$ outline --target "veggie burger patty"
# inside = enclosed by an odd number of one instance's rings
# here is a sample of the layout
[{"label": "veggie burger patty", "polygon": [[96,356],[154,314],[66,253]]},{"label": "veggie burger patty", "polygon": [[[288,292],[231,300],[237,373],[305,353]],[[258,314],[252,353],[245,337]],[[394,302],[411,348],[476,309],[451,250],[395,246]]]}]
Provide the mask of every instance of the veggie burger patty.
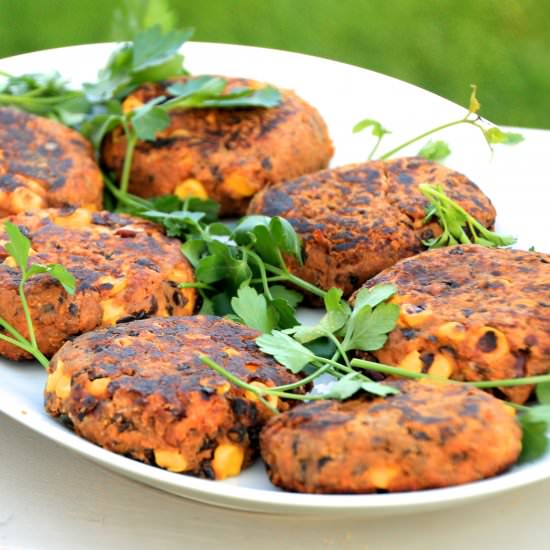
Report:
[{"label": "veggie burger patty", "polygon": [[516,462],[521,449],[521,431],[510,407],[483,391],[456,384],[440,384],[406,381],[392,382],[402,393],[384,398],[366,398],[343,401],[322,401],[299,406],[272,419],[261,433],[261,450],[271,482],[287,490],[315,493],[365,493],[377,491],[408,491],[462,484],[498,474]]},{"label": "veggie burger patty", "polygon": [[[373,353],[379,361],[416,371],[463,380],[492,380],[546,374],[550,369],[550,255],[511,249],[493,249],[475,245],[462,245],[428,251],[399,263],[370,280],[366,286],[371,287],[380,283],[393,283],[398,290],[392,301],[400,306],[401,312],[396,329],[390,333],[387,343],[382,349]],[[508,398],[518,403],[526,402],[532,390],[532,386],[517,386],[500,389]]]},{"label": "veggie burger patty", "polygon": [[387,161],[373,161],[326,170],[272,186],[259,193],[250,204],[249,213],[284,217],[292,224],[303,240],[304,264],[300,265],[290,257],[287,262],[295,274],[324,289],[339,287],[347,297],[369,278],[403,258],[416,254],[425,249],[422,241],[442,232],[437,223],[424,224],[428,202],[417,187],[421,183],[440,183],[447,194],[486,227],[491,227],[495,220],[495,211],[489,199],[468,178],[441,165],[421,158],[401,158]]},{"label": "veggie burger patty", "polygon": [[92,148],[89,142],[79,133],[55,121],[11,108],[0,108],[0,216],[49,207],[80,206],[95,210],[100,209],[102,204],[103,181],[101,173],[93,158]]},{"label": "veggie burger patty", "polygon": [[[130,192],[145,197],[172,194],[185,198],[192,195],[201,198],[210,198],[220,203],[222,215],[244,214],[252,195],[267,185],[325,168],[334,152],[325,122],[314,108],[291,91],[282,91],[282,102],[274,108],[208,109],[175,109],[169,113],[171,122],[168,128],[158,133],[156,141],[139,141],[135,151],[130,179]],[[117,128],[105,139],[102,153],[103,163],[120,176],[126,148],[126,140],[122,128]],[[130,109],[161,95],[169,96],[166,88],[175,82],[186,82],[185,78],[172,81],[144,85],[125,100],[125,108]],[[257,88],[257,82],[244,79],[230,78],[228,88],[247,86]]]},{"label": "veggie burger patty", "polygon": [[[192,314],[197,294],[194,289],[178,289],[178,283],[193,281],[193,270],[180,251],[180,243],[163,235],[158,227],[141,219],[104,212],[91,212],[85,209],[50,209],[8,217],[31,240],[30,263],[58,263],[64,265],[76,278],[76,293],[72,296],[68,295],[59,283],[46,274],[34,276],[24,285],[39,349],[47,356],[51,356],[70,337],[104,326],[155,315]],[[0,231],[0,316],[23,334],[27,335],[24,312],[17,294],[21,273],[14,260],[3,248],[6,236]],[[12,359],[22,359],[30,357],[22,350],[0,340],[0,354]]]},{"label": "veggie burger patty", "polygon": [[[259,350],[254,342],[259,332],[222,318],[198,315],[191,317],[155,318],[137,321],[85,334],[64,345],[51,361],[45,396],[46,409],[54,416],[64,415],[72,422],[77,434],[109,450],[176,472],[183,472],[213,479],[221,479],[236,475],[249,464],[257,449],[257,433],[272,413],[253,394],[232,385],[200,361],[199,356],[205,354],[240,378],[252,383],[268,385],[280,385],[296,382],[298,378]],[[280,401],[271,403],[284,411],[290,405]]]}]

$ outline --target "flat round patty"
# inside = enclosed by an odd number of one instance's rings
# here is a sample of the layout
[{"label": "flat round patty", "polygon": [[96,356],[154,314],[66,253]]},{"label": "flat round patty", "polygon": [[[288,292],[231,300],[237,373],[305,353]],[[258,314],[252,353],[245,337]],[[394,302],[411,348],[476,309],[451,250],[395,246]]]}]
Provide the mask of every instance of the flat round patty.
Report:
[{"label": "flat round patty", "polygon": [[[37,212],[21,214],[7,218],[18,226],[31,242],[30,263],[60,263],[76,277],[77,285],[74,296],[68,295],[59,283],[46,274],[34,276],[24,285],[39,348],[47,357],[55,353],[68,338],[100,327],[151,316],[184,315],[193,313],[196,297],[195,289],[178,289],[178,283],[193,281],[193,270],[180,251],[180,242],[165,236],[158,226],[137,218],[105,212],[91,212],[85,209],[50,209]],[[22,306],[17,293],[20,280],[20,270],[3,247],[6,237],[1,226],[0,234],[0,316],[26,336],[27,332]],[[19,349],[0,340],[0,354],[15,360],[31,357]]]},{"label": "flat round patty", "polygon": [[[385,347],[373,353],[380,361],[410,369],[462,380],[492,380],[544,374],[550,370],[550,254],[507,249],[492,249],[474,245],[436,249],[402,261],[369,281],[366,286],[371,287],[379,283],[394,283],[399,291],[392,301],[400,305],[401,312],[396,329],[391,333]],[[500,390],[509,398],[518,403],[526,402],[532,390],[532,386],[516,386]]]},{"label": "flat round patty", "polygon": [[[232,385],[201,362],[200,355],[206,355],[246,382],[275,386],[296,382],[298,378],[258,349],[254,341],[259,332],[219,317],[198,316],[148,319],[86,334],[64,345],[51,361],[45,396],[46,409],[54,416],[64,415],[70,420],[79,435],[109,450],[176,472],[183,472],[212,479],[221,479],[238,474],[249,463],[258,450],[258,431],[272,413],[253,394]],[[273,405],[284,411],[290,405],[275,399]]]},{"label": "flat round patty", "polygon": [[416,254],[426,248],[421,242],[442,231],[437,223],[423,224],[428,203],[417,186],[424,182],[441,184],[446,193],[486,227],[492,226],[495,219],[495,211],[489,199],[465,176],[436,163],[419,158],[402,158],[388,161],[371,161],[323,171],[272,186],[256,195],[249,208],[249,213],[287,218],[302,238],[305,261],[303,267],[290,257],[288,263],[295,274],[324,289],[335,287],[341,288],[346,296],[350,294],[369,278],[403,258]]},{"label": "flat round patty", "polygon": [[516,463],[521,449],[521,431],[510,407],[483,391],[456,384],[443,385],[423,382],[400,381],[391,384],[403,393],[376,399],[361,398],[343,402],[325,401],[302,405],[271,420],[261,433],[261,451],[273,484],[288,490],[315,493],[367,493],[377,491],[409,491],[457,485],[496,475]]},{"label": "flat round patty", "polygon": [[[222,215],[244,214],[252,196],[267,185],[325,168],[334,152],[324,120],[315,109],[292,92],[282,90],[282,103],[272,108],[220,109],[183,109],[170,111],[171,124],[168,128],[158,133],[156,142],[139,141],[134,154],[130,182],[130,192],[146,197],[175,193],[183,198],[191,194],[204,198],[208,197],[220,203]],[[105,140],[102,155],[104,164],[120,176],[127,142],[122,129],[117,128]],[[148,84],[135,91],[126,101],[127,108],[132,108],[161,95],[170,96],[166,89],[174,80],[162,83]],[[251,80],[231,78],[227,89],[245,86],[256,88],[263,85]]]},{"label": "flat round patty", "polygon": [[0,108],[0,216],[51,207],[75,206],[98,210],[102,208],[103,182],[101,173],[94,159],[91,145],[83,136],[55,121],[11,108]]}]

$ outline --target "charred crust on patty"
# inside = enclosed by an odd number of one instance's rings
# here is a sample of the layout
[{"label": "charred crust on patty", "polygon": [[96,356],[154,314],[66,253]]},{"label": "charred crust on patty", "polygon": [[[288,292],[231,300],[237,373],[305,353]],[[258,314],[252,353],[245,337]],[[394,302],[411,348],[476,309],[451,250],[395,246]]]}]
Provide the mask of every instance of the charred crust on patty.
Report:
[{"label": "charred crust on patty", "polygon": [[[475,245],[459,245],[424,252],[417,256],[403,260],[367,282],[365,286],[370,288],[377,284],[394,284],[398,290],[392,300],[401,310],[396,329],[391,333],[385,346],[372,354],[381,362],[432,374],[467,381],[504,379],[547,374],[550,363],[550,317],[542,299],[550,294],[550,267],[548,254],[508,249],[493,249]],[[499,392],[517,403],[524,403],[532,393],[533,386],[502,387]],[[426,357],[431,357],[430,365],[426,364]]]},{"label": "charred crust on patty", "polygon": [[[67,294],[59,283],[46,274],[37,275],[26,281],[25,290],[39,347],[48,358],[68,339],[99,327],[157,315],[191,314],[195,308],[196,293],[194,289],[178,289],[178,298],[174,300],[175,284],[193,281],[193,269],[181,253],[179,242],[164,235],[158,226],[138,218],[106,212],[92,213],[85,209],[50,209],[15,215],[7,218],[19,227],[31,242],[30,264],[37,262],[42,264],[59,263],[69,270],[76,279],[76,290],[74,295]],[[20,272],[4,247],[0,245],[0,316],[23,334],[28,333],[18,293]],[[3,341],[0,344],[0,354],[15,360],[30,358],[25,352]],[[136,235],[130,239],[120,235],[120,229],[132,230]],[[0,240],[6,241],[7,237],[0,232]]]},{"label": "charred crust on patty", "polygon": [[78,206],[96,210],[101,209],[103,190],[103,181],[101,173],[94,159],[91,144],[77,132],[55,121],[8,107],[0,107],[0,216],[51,207]]},{"label": "charred crust on patty", "polygon": [[[282,90],[282,103],[272,108],[220,109],[177,109],[170,112],[171,125],[157,134],[155,141],[138,141],[133,160],[129,191],[141,196],[148,197],[173,193],[183,197],[187,193],[198,193],[203,198],[208,197],[220,203],[222,215],[244,214],[251,197],[263,187],[327,167],[333,149],[325,123],[317,111],[293,92]],[[120,175],[126,146],[123,132],[116,128],[104,141],[102,158],[105,165]],[[127,99],[128,105],[141,104],[161,95],[170,96],[166,88],[175,82],[185,82],[188,76],[179,79],[141,86]],[[247,79],[229,78],[228,89],[245,86],[256,88],[261,84]]]},{"label": "charred crust on patty", "polygon": [[[272,414],[254,395],[232,385],[201,362],[199,355],[205,354],[243,380],[273,386],[296,382],[298,378],[259,350],[255,344],[257,331],[218,317],[195,316],[191,317],[154,318],[87,333],[64,345],[51,361],[45,396],[46,409],[54,416],[66,415],[73,422],[76,433],[98,445],[148,463],[147,450],[152,450],[158,466],[207,478],[222,478],[234,475],[249,464],[257,452],[259,430]],[[283,412],[293,404],[279,399],[276,406]]]},{"label": "charred crust on patty", "polygon": [[373,161],[326,170],[274,185],[258,193],[250,204],[249,213],[285,217],[302,237],[305,260],[302,266],[290,256],[287,261],[294,274],[326,290],[334,286],[341,288],[347,297],[369,278],[403,258],[416,254],[424,250],[423,240],[442,232],[437,222],[424,223],[428,202],[417,187],[421,183],[440,183],[449,196],[487,227],[491,227],[495,220],[495,211],[489,199],[465,176],[428,160],[413,157],[384,161]]},{"label": "charred crust on patty", "polygon": [[521,448],[521,431],[515,418],[504,404],[485,392],[458,384],[440,384],[406,381],[391,382],[402,393],[382,398],[365,396],[345,401],[323,401],[301,405],[270,420],[261,433],[261,453],[267,465],[268,475],[274,484],[286,490],[314,493],[357,493],[407,491],[442,487],[470,482],[495,475],[509,468],[518,458]]}]

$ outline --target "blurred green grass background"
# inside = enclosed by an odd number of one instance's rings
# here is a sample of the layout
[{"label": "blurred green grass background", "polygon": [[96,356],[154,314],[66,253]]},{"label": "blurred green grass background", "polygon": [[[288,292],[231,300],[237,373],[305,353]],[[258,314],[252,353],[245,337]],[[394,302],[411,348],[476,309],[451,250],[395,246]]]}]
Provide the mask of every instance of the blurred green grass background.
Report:
[{"label": "blurred green grass background", "polygon": [[[181,25],[195,27],[195,40],[246,44],[297,51],[348,62],[393,76],[415,84],[467,106],[470,82],[478,84],[483,115],[498,124],[531,127],[550,128],[550,0],[347,0],[278,0],[270,2],[257,0],[212,0],[204,1],[172,0],[171,5]],[[0,57],[41,49],[83,43],[112,40],[113,35],[113,10],[121,4],[111,0],[0,0]]]}]

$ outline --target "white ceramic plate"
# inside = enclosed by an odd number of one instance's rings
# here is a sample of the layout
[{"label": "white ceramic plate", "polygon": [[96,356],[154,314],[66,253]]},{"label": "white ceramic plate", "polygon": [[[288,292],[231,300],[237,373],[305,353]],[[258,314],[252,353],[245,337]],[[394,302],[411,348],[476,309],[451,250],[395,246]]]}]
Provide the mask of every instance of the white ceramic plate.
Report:
[{"label": "white ceramic plate", "polygon": [[[267,479],[262,464],[258,463],[238,477],[221,483],[175,474],[134,461],[104,450],[78,437],[44,412],[42,400],[46,373],[37,365],[0,362],[0,411],[48,438],[105,467],[152,486],[175,494],[215,505],[252,511],[273,513],[349,515],[376,515],[411,512],[450,505],[520,487],[550,476],[550,455],[492,479],[451,488],[408,493],[363,495],[312,495],[287,493],[274,488]],[[429,128],[465,115],[465,110],[435,95],[400,81],[363,69],[327,60],[286,52],[230,45],[191,43],[184,46],[187,68],[194,73],[220,74],[251,77],[295,90],[319,109],[327,122],[336,147],[333,166],[364,160],[372,143],[367,135],[352,135],[351,128],[360,119],[368,117],[379,120],[393,132],[381,151]],[[492,158],[480,133],[471,128],[457,128],[444,134],[454,150],[447,164],[471,176],[492,199],[499,213],[498,230],[519,236],[518,246],[524,248],[534,245],[537,250],[550,252],[546,238],[550,233],[550,218],[546,215],[549,193],[544,177],[547,172],[545,156],[527,141],[513,148],[501,147]],[[92,80],[113,49],[112,43],[48,50],[1,60],[0,69],[16,74],[57,69],[75,84]],[[414,154],[420,146],[416,146],[406,153]],[[464,90],[465,101],[469,90]]]}]

